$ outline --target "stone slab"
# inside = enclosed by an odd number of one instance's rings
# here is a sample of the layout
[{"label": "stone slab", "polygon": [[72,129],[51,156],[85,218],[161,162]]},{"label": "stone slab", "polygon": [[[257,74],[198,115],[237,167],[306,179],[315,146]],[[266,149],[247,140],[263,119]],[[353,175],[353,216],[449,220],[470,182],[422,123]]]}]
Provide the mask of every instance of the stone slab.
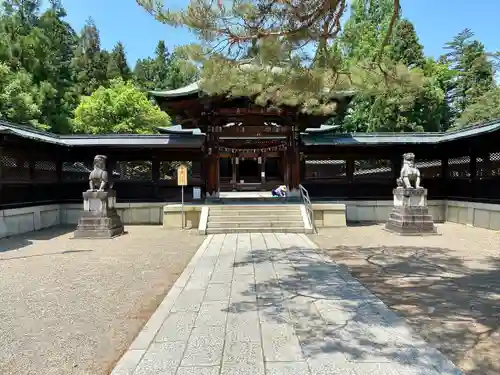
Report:
[{"label": "stone slab", "polygon": [[[449,360],[417,336],[404,322],[343,269],[327,258],[305,235],[280,233],[270,234],[238,234],[216,235],[202,246],[132,346],[119,363],[113,374],[153,375],[159,374],[196,375],[319,375],[350,374],[354,375],[375,374],[393,375],[416,374],[462,374]],[[191,280],[205,280],[206,275],[212,276],[215,268],[222,270],[216,275],[224,275],[238,267],[229,263],[232,257],[237,261],[253,266],[254,273],[234,273],[232,278],[223,279],[230,285],[229,290],[218,283],[202,283],[202,289],[188,289]]]}]

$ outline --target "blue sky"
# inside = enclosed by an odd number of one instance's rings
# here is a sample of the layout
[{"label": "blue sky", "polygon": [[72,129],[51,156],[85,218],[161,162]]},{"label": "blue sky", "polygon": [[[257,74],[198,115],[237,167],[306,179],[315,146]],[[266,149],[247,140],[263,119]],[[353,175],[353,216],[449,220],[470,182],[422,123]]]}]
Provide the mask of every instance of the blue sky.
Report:
[{"label": "blue sky", "polygon": [[[186,30],[168,27],[156,21],[132,0],[62,0],[68,14],[67,20],[78,32],[88,18],[92,17],[100,31],[102,47],[110,50],[117,41],[124,43],[130,65],[134,65],[137,59],[152,55],[158,40],[164,39],[171,50],[176,46],[193,42],[194,38]],[[442,45],[466,27],[471,29],[479,40],[485,44],[488,51],[500,51],[500,23],[497,18],[500,13],[500,0],[482,0],[473,5],[474,2],[463,0],[401,0],[403,11],[403,15],[414,23],[419,37],[427,55],[438,56],[443,53]],[[188,0],[165,0],[168,6],[174,8],[183,8]]]}]

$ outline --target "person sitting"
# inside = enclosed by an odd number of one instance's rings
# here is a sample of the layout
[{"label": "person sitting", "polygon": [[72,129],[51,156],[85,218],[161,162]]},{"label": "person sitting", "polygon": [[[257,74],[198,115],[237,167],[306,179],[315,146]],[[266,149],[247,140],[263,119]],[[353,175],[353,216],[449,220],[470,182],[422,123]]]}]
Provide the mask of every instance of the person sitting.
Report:
[{"label": "person sitting", "polygon": [[279,197],[286,197],[286,195],[287,187],[284,185],[282,185],[276,188],[277,189],[272,190],[272,196]]}]

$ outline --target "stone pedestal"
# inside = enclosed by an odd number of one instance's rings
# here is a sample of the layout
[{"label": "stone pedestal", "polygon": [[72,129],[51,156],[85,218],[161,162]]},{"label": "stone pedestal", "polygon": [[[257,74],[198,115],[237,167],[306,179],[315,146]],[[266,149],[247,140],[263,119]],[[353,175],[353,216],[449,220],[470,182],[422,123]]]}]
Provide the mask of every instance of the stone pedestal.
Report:
[{"label": "stone pedestal", "polygon": [[388,221],[386,225],[386,230],[403,235],[415,235],[438,234],[433,221],[432,217],[429,213],[427,205],[427,189],[421,188],[397,188],[393,190],[394,200],[394,207],[391,213]]},{"label": "stone pedestal", "polygon": [[98,239],[107,238],[112,238],[124,234],[124,226],[115,208],[116,202],[116,192],[112,189],[105,191],[88,191],[83,193],[84,205],[84,209],[79,220],[76,230],[74,234],[74,238],[94,238]]}]

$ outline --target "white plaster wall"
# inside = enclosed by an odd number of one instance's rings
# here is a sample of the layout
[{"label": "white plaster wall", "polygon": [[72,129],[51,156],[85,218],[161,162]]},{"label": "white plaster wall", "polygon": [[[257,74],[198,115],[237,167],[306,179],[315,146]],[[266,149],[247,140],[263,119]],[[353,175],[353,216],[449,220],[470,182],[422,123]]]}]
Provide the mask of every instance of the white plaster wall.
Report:
[{"label": "white plaster wall", "polygon": [[35,206],[15,209],[0,210],[0,238],[38,230],[61,224],[60,223],[60,205],[43,205],[39,206]]},{"label": "white plaster wall", "polygon": [[[0,238],[47,228],[58,225],[77,225],[83,204],[62,204],[60,205],[43,205],[14,209],[0,210]],[[500,205],[468,202],[439,200],[428,201],[429,210],[435,222],[442,222],[447,221],[472,226],[495,230],[500,230]],[[346,204],[346,218],[348,222],[368,222],[379,223],[387,220],[393,204],[392,199],[382,201],[359,201],[315,202],[315,204],[325,203],[329,204],[334,203]],[[161,225],[163,220],[163,208],[166,203],[117,203],[117,211],[125,225],[141,224],[146,225]]]},{"label": "white plaster wall", "polygon": [[447,205],[446,220],[450,222],[458,223],[470,226],[478,227],[495,230],[500,230],[500,205],[496,204],[492,204],[467,202],[447,200]]},{"label": "white plaster wall", "polygon": [[[39,230],[58,225],[77,225],[83,205],[84,204],[60,204],[58,205],[46,205],[27,207],[15,209],[0,210],[0,238]],[[146,225],[161,225],[163,217],[163,209],[164,203],[117,203],[117,211],[125,225],[141,224]]]},{"label": "white plaster wall", "polygon": [[[346,218],[347,222],[352,222],[377,223],[386,222],[393,207],[393,200],[380,200],[378,201],[349,201],[327,202],[320,202],[323,203],[341,203],[346,205]],[[428,202],[429,211],[435,222],[444,222],[446,217],[446,201],[438,200],[432,200]]]}]

